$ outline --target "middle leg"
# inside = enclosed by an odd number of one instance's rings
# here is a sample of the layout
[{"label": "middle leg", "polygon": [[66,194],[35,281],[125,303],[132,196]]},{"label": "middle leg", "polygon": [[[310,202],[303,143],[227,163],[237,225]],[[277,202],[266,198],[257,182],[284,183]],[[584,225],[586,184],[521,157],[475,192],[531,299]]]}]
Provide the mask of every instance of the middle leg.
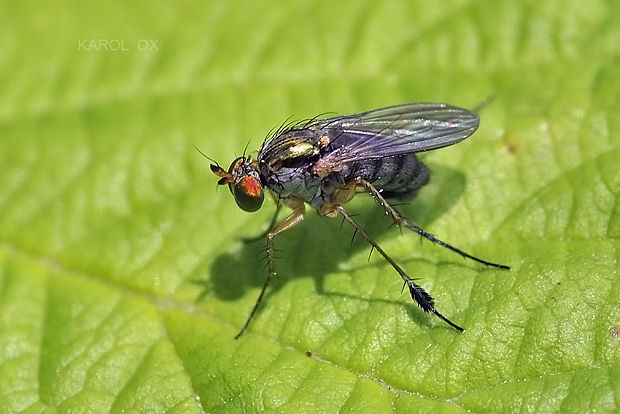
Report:
[{"label": "middle leg", "polygon": [[377,251],[381,254],[384,258],[398,273],[408,287],[411,295],[415,302],[426,312],[432,313],[456,329],[462,332],[464,329],[450,321],[435,309],[433,298],[420,286],[415,283],[412,278],[408,276],[404,270],[397,264],[387,254],[345,210],[342,206],[336,206],[335,210],[339,212],[371,245]]}]

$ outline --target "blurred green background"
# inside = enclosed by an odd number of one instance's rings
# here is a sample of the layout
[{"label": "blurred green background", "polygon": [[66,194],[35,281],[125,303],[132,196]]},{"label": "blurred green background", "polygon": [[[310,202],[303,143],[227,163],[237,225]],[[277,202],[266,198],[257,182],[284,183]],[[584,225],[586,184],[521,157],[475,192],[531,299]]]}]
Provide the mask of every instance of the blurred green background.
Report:
[{"label": "blurred green background", "polygon": [[[0,11],[0,405],[3,412],[464,412],[612,412],[620,409],[620,284],[618,277],[620,222],[620,4],[616,1],[397,1],[151,2],[1,2]],[[300,226],[276,239],[279,274],[245,337],[232,340],[250,311],[265,277],[259,244],[241,244],[240,239],[263,231],[274,209],[273,202],[254,215],[239,211],[225,187],[216,192],[216,179],[194,144],[225,166],[246,146],[255,151],[268,131],[289,117],[302,118],[325,112],[344,114],[411,101],[437,101],[472,108],[492,94],[496,100],[482,112],[479,132],[461,144],[422,155],[432,174],[431,183],[402,212],[427,230],[477,256],[513,266],[509,273],[485,268],[393,228],[369,197],[357,197],[350,209],[379,243],[435,297],[438,310],[467,329],[462,335],[414,306],[393,270],[358,238],[351,244],[351,230],[312,212]]]}]

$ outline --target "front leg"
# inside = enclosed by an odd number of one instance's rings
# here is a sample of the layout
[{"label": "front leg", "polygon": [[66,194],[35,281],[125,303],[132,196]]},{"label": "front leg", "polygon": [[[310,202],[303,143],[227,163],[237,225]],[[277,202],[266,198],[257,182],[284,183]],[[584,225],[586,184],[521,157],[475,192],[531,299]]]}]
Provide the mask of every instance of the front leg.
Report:
[{"label": "front leg", "polygon": [[254,306],[243,327],[235,337],[236,340],[244,333],[257,310],[259,305],[263,298],[267,287],[270,282],[276,274],[275,270],[273,237],[295,226],[303,220],[305,213],[305,206],[303,201],[296,199],[290,198],[283,200],[286,204],[293,209],[293,212],[283,221],[272,229],[267,234],[267,247],[268,273],[258,298]]},{"label": "front leg", "polygon": [[279,212],[281,207],[281,203],[277,199],[276,201],[276,210],[266,230],[258,235],[257,236],[242,238],[242,242],[247,243],[251,243],[259,240],[262,239],[268,235],[272,228],[274,228]]}]

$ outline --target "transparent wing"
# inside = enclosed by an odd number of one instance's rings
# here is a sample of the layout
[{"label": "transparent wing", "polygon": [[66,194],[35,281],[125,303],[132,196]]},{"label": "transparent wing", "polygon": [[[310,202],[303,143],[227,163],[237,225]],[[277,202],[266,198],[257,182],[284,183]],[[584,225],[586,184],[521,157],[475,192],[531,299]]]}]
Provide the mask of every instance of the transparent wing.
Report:
[{"label": "transparent wing", "polygon": [[311,127],[320,128],[330,139],[330,143],[323,156],[315,164],[316,169],[327,169],[339,163],[426,151],[452,145],[470,136],[478,127],[479,119],[476,113],[457,107],[439,103],[411,103],[378,109],[353,115],[336,117],[313,122]]}]

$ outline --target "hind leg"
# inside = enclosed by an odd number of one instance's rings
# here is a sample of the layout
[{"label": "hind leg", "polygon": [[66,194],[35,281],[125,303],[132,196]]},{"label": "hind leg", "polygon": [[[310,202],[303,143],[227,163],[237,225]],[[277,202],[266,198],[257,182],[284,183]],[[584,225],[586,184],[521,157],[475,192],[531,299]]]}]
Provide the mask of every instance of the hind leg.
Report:
[{"label": "hind leg", "polygon": [[366,188],[366,189],[381,206],[385,209],[386,213],[390,215],[394,221],[398,226],[406,228],[417,233],[431,241],[452,251],[466,258],[470,259],[488,266],[504,269],[510,269],[509,266],[494,263],[483,260],[469,254],[437,238],[432,234],[425,231],[400,215],[385,199],[385,194],[380,193],[370,182],[361,179],[357,182]]}]

